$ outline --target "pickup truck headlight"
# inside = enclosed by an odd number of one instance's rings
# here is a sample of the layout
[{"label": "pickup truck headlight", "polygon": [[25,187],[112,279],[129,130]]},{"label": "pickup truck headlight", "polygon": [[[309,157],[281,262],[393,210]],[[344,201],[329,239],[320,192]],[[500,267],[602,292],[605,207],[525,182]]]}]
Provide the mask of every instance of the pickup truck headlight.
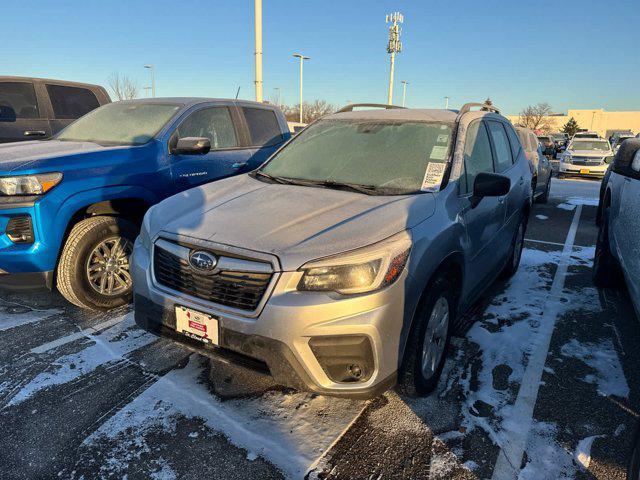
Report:
[{"label": "pickup truck headlight", "polygon": [[407,232],[403,232],[380,243],[345,254],[314,261],[304,265],[301,269],[304,273],[298,284],[297,289],[303,291],[333,291],[343,294],[353,294],[376,291],[389,285],[398,279],[405,267],[411,247],[411,240]]},{"label": "pickup truck headlight", "polygon": [[23,195],[41,195],[47,192],[57,185],[62,179],[62,173],[48,173],[43,174],[7,177],[0,177],[0,195],[12,196]]}]

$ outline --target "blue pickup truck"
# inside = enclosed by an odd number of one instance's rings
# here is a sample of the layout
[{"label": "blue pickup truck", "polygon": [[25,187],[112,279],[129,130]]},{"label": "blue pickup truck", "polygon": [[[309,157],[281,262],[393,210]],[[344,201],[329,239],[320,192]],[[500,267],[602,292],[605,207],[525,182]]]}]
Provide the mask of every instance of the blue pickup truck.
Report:
[{"label": "blue pickup truck", "polygon": [[277,107],[247,101],[193,98],[164,98],[124,101],[105,105],[80,118],[51,139],[0,145],[0,284],[16,287],[43,284],[50,288],[54,286],[73,304],[88,309],[109,309],[130,301],[132,285],[128,260],[144,214],[149,207],[167,197],[201,184],[254,170],[291,137],[285,117]]}]

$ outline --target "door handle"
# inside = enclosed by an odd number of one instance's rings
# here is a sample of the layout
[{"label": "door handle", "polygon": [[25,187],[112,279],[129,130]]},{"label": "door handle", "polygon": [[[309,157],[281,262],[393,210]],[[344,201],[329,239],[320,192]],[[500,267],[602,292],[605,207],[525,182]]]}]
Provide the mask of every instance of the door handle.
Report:
[{"label": "door handle", "polygon": [[241,168],[246,166],[248,162],[235,162],[237,163],[233,163],[232,166],[234,168]]},{"label": "door handle", "polygon": [[46,132],[41,130],[27,130],[25,131],[24,132],[24,136],[45,136],[46,134]]}]

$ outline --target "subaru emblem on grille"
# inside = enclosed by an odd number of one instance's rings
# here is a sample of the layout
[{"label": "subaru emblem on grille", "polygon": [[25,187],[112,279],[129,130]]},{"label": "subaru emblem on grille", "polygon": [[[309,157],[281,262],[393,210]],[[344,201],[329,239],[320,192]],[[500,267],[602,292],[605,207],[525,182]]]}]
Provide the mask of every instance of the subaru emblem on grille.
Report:
[{"label": "subaru emblem on grille", "polygon": [[192,268],[198,271],[206,274],[208,273],[212,273],[216,267],[218,262],[217,258],[212,254],[208,252],[204,251],[194,251],[189,257],[189,262]]}]

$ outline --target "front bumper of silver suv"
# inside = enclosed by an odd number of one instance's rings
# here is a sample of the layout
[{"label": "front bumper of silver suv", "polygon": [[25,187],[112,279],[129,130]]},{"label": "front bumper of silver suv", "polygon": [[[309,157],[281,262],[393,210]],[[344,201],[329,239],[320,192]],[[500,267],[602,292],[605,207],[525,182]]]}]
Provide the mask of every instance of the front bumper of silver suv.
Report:
[{"label": "front bumper of silver suv", "polygon": [[[336,293],[299,291],[297,287],[303,272],[282,272],[276,257],[218,245],[176,236],[156,240],[150,250],[138,239],[131,260],[131,271],[134,282],[135,320],[142,328],[180,342],[205,355],[225,358],[258,370],[268,371],[279,384],[296,389],[352,398],[371,398],[390,388],[396,383],[406,284],[410,280],[405,269],[396,282],[380,290],[366,294],[342,295]],[[195,279],[178,271],[170,271],[171,278],[164,269],[177,267],[158,256],[160,249],[172,248],[173,253],[184,259],[187,253],[199,248],[214,253],[220,258],[220,270],[224,278],[208,279]],[[176,309],[185,307],[218,319],[218,345],[202,343],[176,331]],[[253,270],[247,278],[239,273]],[[234,285],[245,294],[233,291]],[[231,276],[231,281],[221,286]],[[219,293],[224,288],[225,296]]]}]

